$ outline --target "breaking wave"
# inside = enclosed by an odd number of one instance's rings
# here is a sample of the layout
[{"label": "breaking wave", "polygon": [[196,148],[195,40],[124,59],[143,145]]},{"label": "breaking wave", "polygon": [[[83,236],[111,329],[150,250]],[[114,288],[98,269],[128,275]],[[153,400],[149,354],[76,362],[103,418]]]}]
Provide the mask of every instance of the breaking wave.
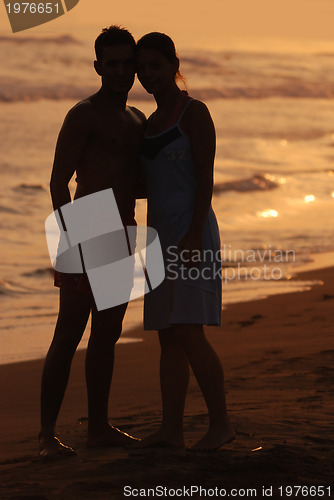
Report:
[{"label": "breaking wave", "polygon": [[31,44],[36,44],[40,45],[42,43],[61,45],[79,44],[83,43],[81,41],[70,35],[61,35],[63,36],[47,37],[20,36],[0,36],[0,43],[6,43],[15,45],[26,44],[33,43]]},{"label": "breaking wave", "polygon": [[268,174],[262,175],[255,175],[250,178],[227,182],[220,183],[214,185],[214,192],[215,194],[226,191],[248,192],[253,191],[262,191],[271,190],[279,187],[279,183],[275,182],[274,177]]},{"label": "breaking wave", "polygon": [[[185,50],[181,55],[181,71],[185,78],[192,96],[202,100],[225,99],[263,99],[273,97],[334,99],[334,76],[331,63],[332,54],[286,54],[232,51],[217,52]],[[0,102],[34,101],[42,99],[54,100],[71,99],[81,99],[95,92],[99,86],[99,80],[92,67],[94,53],[91,41],[80,40],[70,35],[42,37],[22,36],[18,37],[0,36],[0,77],[1,81]],[[141,100],[152,99],[141,87],[135,86],[131,93],[131,98]]]}]

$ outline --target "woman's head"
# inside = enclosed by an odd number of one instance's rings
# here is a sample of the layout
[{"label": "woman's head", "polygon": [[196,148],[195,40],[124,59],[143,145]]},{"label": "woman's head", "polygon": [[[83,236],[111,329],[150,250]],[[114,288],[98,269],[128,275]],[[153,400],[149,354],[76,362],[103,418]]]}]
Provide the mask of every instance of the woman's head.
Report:
[{"label": "woman's head", "polygon": [[146,79],[143,73],[147,70],[160,70],[163,65],[165,72],[165,77],[170,76],[172,80],[176,83],[181,80],[185,86],[185,82],[179,70],[179,59],[177,55],[174,43],[172,39],[164,33],[153,32],[145,35],[137,42],[137,67],[139,79],[146,89],[146,85],[141,81]]}]

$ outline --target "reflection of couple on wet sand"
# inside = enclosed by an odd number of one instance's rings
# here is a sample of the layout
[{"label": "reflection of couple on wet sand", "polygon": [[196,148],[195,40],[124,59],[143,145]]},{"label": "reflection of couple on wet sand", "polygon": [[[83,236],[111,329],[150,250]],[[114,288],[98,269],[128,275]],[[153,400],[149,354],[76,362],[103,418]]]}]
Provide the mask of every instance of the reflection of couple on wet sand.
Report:
[{"label": "reflection of couple on wet sand", "polygon": [[[102,84],[99,92],[80,102],[69,111],[59,134],[51,180],[51,192],[54,211],[71,201],[68,184],[75,172],[77,177],[76,199],[112,187],[124,226],[134,225],[135,194],[138,189],[139,159],[146,186],[148,203],[148,225],[157,230],[166,264],[166,276],[161,285],[145,296],[144,329],[158,331],[161,348],[160,375],[162,402],[162,422],[159,431],[141,440],[131,437],[108,423],[108,401],[114,361],[114,346],[120,336],[127,303],[98,312],[86,275],[55,273],[55,283],[60,289],[59,313],[53,340],[46,358],[42,380],[41,403],[41,431],[39,436],[40,456],[70,455],[75,453],[73,449],[62,444],[55,436],[55,425],[68,381],[72,359],[85,329],[91,311],[92,315],[91,331],[86,358],[86,379],[88,398],[88,428],[87,447],[118,446],[184,448],[183,417],[190,365],[205,399],[209,415],[209,430],[193,448],[200,450],[214,450],[235,438],[226,413],[223,370],[220,361],[204,335],[203,325],[219,325],[221,320],[221,278],[219,273],[212,273],[211,279],[191,279],[190,275],[172,279],[168,272],[168,247],[177,246],[180,257],[184,254],[189,271],[194,265],[200,270],[202,264],[190,259],[199,251],[210,250],[216,255],[220,245],[218,227],[211,205],[215,148],[215,130],[206,106],[179,89],[177,81],[182,78],[179,72],[179,63],[172,40],[162,33],[151,33],[141,38],[136,45],[131,33],[114,26],[102,31],[95,43],[96,57],[95,70],[101,76]],[[155,97],[157,108],[147,121],[138,109],[126,105],[127,95],[134,82],[135,70],[144,89]],[[220,263],[213,261],[208,264],[213,268]]]}]

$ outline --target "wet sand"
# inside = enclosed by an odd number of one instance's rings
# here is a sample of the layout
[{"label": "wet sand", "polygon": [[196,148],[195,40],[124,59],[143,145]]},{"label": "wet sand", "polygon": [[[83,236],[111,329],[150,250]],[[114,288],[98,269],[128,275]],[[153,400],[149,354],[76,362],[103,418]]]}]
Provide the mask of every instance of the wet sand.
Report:
[{"label": "wet sand", "polygon": [[[58,432],[63,441],[76,449],[78,456],[44,463],[37,457],[37,435],[39,428],[39,389],[43,360],[0,366],[1,399],[0,406],[0,468],[1,474],[0,499],[110,499],[125,498],[123,489],[125,485],[135,488],[152,488],[158,486],[174,489],[193,486],[215,489],[254,488],[258,497],[264,497],[262,487],[273,488],[271,498],[289,498],[288,493],[277,488],[288,485],[328,486],[332,483],[331,496],[334,496],[333,476],[334,450],[334,341],[333,337],[334,309],[334,267],[300,274],[297,279],[323,280],[324,284],[314,286],[310,291],[273,296],[261,301],[230,305],[223,313],[222,328],[206,328],[208,337],[222,359],[225,372],[227,399],[231,420],[236,429],[237,440],[213,453],[159,450],[132,451],[123,449],[87,449],[85,445],[87,418],[84,372],[84,351],[78,351],[75,357],[69,385],[59,419]],[[157,428],[161,417],[158,373],[159,347],[156,333],[138,330],[126,334],[132,337],[143,337],[145,342],[117,345],[115,370],[110,401],[111,423],[138,437],[144,437]],[[195,380],[191,375],[185,415],[185,443],[190,446],[204,434],[208,423],[205,405]],[[318,498],[309,490],[304,490],[303,498]],[[202,498],[194,489],[191,498]],[[180,495],[186,499],[187,490]]]}]

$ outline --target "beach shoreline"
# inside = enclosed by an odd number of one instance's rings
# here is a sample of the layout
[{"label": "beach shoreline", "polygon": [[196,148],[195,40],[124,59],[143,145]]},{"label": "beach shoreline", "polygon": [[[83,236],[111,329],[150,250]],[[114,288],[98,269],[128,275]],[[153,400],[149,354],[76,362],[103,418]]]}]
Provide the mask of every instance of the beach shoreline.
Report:
[{"label": "beach shoreline", "polygon": [[[237,431],[237,440],[215,453],[207,454],[158,451],[142,453],[119,449],[88,450],[84,444],[87,424],[86,395],[84,377],[84,351],[77,352],[73,364],[70,381],[59,419],[58,431],[63,440],[77,450],[78,455],[65,461],[43,463],[37,457],[37,435],[39,428],[39,390],[43,359],[0,366],[2,398],[0,408],[0,431],[1,439],[0,464],[2,476],[1,498],[16,498],[20,495],[35,495],[49,499],[85,498],[98,499],[123,498],[123,488],[126,484],[144,488],[158,484],[174,487],[195,484],[206,486],[247,487],[252,485],[259,489],[263,486],[278,488],[280,484],[329,485],[332,480],[331,464],[334,458],[332,414],[334,410],[333,375],[334,345],[332,331],[334,315],[332,285],[334,277],[334,267],[299,274],[298,279],[322,281],[323,285],[315,285],[309,291],[271,296],[264,300],[229,305],[224,311],[222,327],[206,328],[207,336],[222,360],[225,372],[227,400],[231,420]],[[116,349],[116,362],[110,401],[111,423],[136,436],[143,437],[158,427],[161,415],[158,373],[159,349],[157,334],[137,329],[127,333],[135,338],[144,338],[143,342],[118,345]],[[204,402],[193,376],[191,376],[185,414],[185,435],[188,447],[202,436],[208,424]]]},{"label": "beach shoreline", "polygon": [[[58,312],[57,308],[58,300],[58,289],[49,285],[48,293],[44,298],[42,307],[39,306],[39,292],[15,297],[16,308],[12,308],[10,302],[8,309],[3,315],[1,328],[3,329],[2,338],[2,349],[0,355],[0,365],[22,362],[31,360],[44,359],[51,341]],[[278,280],[269,280],[259,281],[250,277],[246,279],[236,279],[232,281],[223,277],[223,306],[224,310],[232,304],[257,300],[281,294],[288,294],[298,291],[306,291],[311,287],[317,285],[320,281],[316,275],[310,279],[301,277],[307,271],[320,271],[324,268],[334,266],[334,252],[326,253],[313,254],[306,259],[304,263],[292,266],[285,270],[285,278]],[[131,332],[141,328],[142,322],[144,297],[140,298],[130,302],[123,322],[123,334],[118,343],[140,342],[142,338],[131,338]],[[90,327],[90,319],[78,348],[80,351],[86,349],[89,337]],[[259,262],[253,265],[247,264],[250,269],[260,270],[264,263]],[[30,337],[28,345],[25,340],[28,333]],[[17,321],[13,314],[16,309]],[[27,318],[28,322],[24,324],[24,318]],[[34,335],[30,335],[33,327]],[[12,300],[8,296],[6,300]]]}]

